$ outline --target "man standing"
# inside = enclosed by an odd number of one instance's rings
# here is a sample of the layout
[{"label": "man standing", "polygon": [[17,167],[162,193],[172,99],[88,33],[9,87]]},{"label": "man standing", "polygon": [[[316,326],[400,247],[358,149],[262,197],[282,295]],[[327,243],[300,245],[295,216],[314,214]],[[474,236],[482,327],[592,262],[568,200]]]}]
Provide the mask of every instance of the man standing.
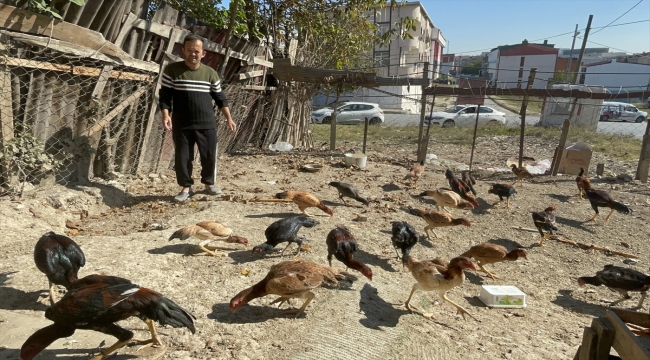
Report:
[{"label": "man standing", "polygon": [[178,185],[182,187],[181,192],[173,199],[178,202],[186,201],[192,193],[191,187],[194,183],[192,176],[194,152],[194,144],[198,145],[201,167],[201,181],[205,186],[205,192],[214,195],[220,194],[221,190],[215,185],[216,175],[217,142],[216,121],[212,99],[224,115],[232,132],[236,131],[236,125],[232,119],[226,98],[221,88],[221,81],[216,71],[210,67],[201,63],[201,59],[205,56],[202,37],[191,34],[184,38],[182,50],[185,61],[172,63],[165,67],[162,77],[162,83],[159,95],[163,116],[162,120],[164,129],[172,132],[175,149],[175,170]]}]

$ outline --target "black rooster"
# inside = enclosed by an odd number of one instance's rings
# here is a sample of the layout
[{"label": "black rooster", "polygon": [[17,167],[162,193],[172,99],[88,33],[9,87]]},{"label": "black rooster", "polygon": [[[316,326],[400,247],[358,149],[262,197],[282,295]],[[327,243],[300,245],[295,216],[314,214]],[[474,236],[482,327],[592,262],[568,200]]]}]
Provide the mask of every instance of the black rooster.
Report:
[{"label": "black rooster", "polygon": [[607,215],[605,223],[608,223],[611,216],[614,211],[617,211],[627,215],[631,212],[631,209],[625,205],[612,199],[611,196],[604,191],[600,190],[594,190],[589,181],[585,182],[582,182],[584,191],[586,196],[589,200],[592,208],[595,212],[594,216],[586,221],[588,222],[593,221],[599,216],[599,207],[607,207],[611,209],[610,213]]},{"label": "black rooster", "polygon": [[455,192],[461,196],[465,200],[471,203],[474,207],[478,207],[480,205],[475,198],[469,193],[474,189],[472,188],[462,180],[455,176],[455,175],[450,169],[446,169],[445,176],[447,179],[451,190]]},{"label": "black rooster", "polygon": [[269,225],[265,232],[266,242],[256,246],[253,249],[253,253],[258,253],[271,250],[281,243],[288,242],[288,245],[282,250],[281,255],[283,255],[285,250],[293,243],[295,243],[299,246],[296,255],[300,253],[302,243],[307,240],[304,237],[298,238],[296,233],[303,227],[311,228],[319,224],[319,222],[307,216],[301,215],[279,220]]},{"label": "black rooster", "polygon": [[401,222],[392,222],[392,236],[391,238],[392,244],[396,252],[398,260],[400,258],[399,254],[397,250],[398,249],[402,250],[406,249],[406,256],[412,248],[412,247],[416,245],[419,239],[419,236],[415,229],[409,224],[403,221]]},{"label": "black rooster", "polygon": [[34,260],[38,269],[46,275],[49,281],[49,294],[51,303],[55,304],[54,293],[55,285],[60,285],[68,288],[70,284],[78,279],[78,270],[85,265],[85,258],[84,254],[80,248],[73,240],[66,236],[57,234],[53,232],[47,232],[37,242],[34,249]]},{"label": "black rooster", "polygon": [[499,196],[499,200],[492,205],[496,205],[502,202],[504,197],[506,198],[506,208],[509,208],[509,198],[514,196],[517,192],[512,185],[506,184],[493,184],[491,189],[487,190],[489,194],[494,194]]},{"label": "black rooster", "polygon": [[580,286],[587,284],[597,286],[604,285],[611,290],[620,293],[622,298],[611,303],[610,306],[614,306],[623,301],[630,299],[628,291],[636,291],[641,292],[641,298],[638,304],[633,310],[641,309],[647,292],[650,288],[650,277],[638,271],[609,264],[595,274],[597,276],[589,277],[581,277],[577,279]]},{"label": "black rooster", "polygon": [[134,333],[119,326],[115,323],[137,315],[146,322],[152,335],[152,339],[144,342],[154,344],[162,345],[154,328],[153,321],[174,327],[186,327],[193,333],[195,332],[194,321],[195,317],[169,299],[152,290],[133,284],[129,280],[111,276],[91,275],[72,284],[68,293],[58,302],[45,311],[45,317],[53,321],[53,324],[39,330],[29,337],[22,346],[20,356],[21,360],[30,360],[52,343],[58,339],[71,336],[78,329],[93,330],[116,337],[118,341],[93,359],[101,359],[124,346],[133,339]]}]

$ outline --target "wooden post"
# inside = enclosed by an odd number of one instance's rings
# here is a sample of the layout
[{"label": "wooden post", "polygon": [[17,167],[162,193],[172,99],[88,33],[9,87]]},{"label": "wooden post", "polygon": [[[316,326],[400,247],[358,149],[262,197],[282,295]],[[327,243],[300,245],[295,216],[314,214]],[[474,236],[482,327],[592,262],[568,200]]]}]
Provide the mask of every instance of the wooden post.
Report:
[{"label": "wooden post", "polygon": [[476,120],[474,129],[472,146],[470,159],[469,168],[470,172],[472,169],[474,152],[475,150],[475,145],[476,141],[478,124],[480,111],[480,105],[477,105],[476,110]]},{"label": "wooden post", "polygon": [[597,338],[596,333],[591,327],[584,327],[583,338],[580,353],[578,359],[581,360],[591,360],[595,359],[596,351]]},{"label": "wooden post", "polygon": [[571,110],[568,118],[564,121],[559,143],[557,151],[557,155],[554,162],[551,167],[551,175],[556,176],[559,170],[559,166],[562,160],[563,154],[566,147],[566,141],[568,137],[568,133],[570,128],[570,121],[573,116],[575,110],[577,105],[578,98],[575,98],[571,107]]},{"label": "wooden post", "polygon": [[591,328],[596,332],[598,340],[596,348],[595,360],[607,360],[609,356],[614,340],[614,330],[612,325],[610,321],[605,318],[596,318],[592,320]]},{"label": "wooden post", "polygon": [[[428,123],[426,132],[423,138],[423,143],[421,147],[421,159],[426,159],[426,155],[428,151],[428,145],[430,137],[429,137],[431,125],[431,119]],[[433,108],[435,104],[436,93],[435,95],[435,92],[433,96],[432,103],[430,113],[431,115],[433,112]]]},{"label": "wooden post", "polygon": [[369,121],[368,117],[365,117],[364,126],[363,144],[362,149],[362,153],[365,154],[366,154],[367,135],[369,123]]},{"label": "wooden post", "polygon": [[[12,95],[13,88],[11,82],[11,71],[8,66],[0,65],[0,86],[2,90],[0,93],[0,152],[7,143],[14,138],[14,119]],[[5,158],[0,165],[0,174],[2,179],[0,185],[9,185],[17,179],[12,179],[12,172]],[[10,55],[4,44],[10,39],[5,35],[0,35],[0,55],[5,56]]]},{"label": "wooden post", "polygon": [[340,83],[337,87],[337,92],[336,96],[335,105],[331,116],[330,127],[331,125],[330,134],[330,151],[334,151],[336,147],[336,112],[339,106],[339,102],[340,94],[342,87],[342,83]]},{"label": "wooden post", "polygon": [[[426,99],[425,90],[429,85],[422,85],[421,90],[421,104],[420,119],[418,139],[417,154],[418,159],[416,160],[419,162],[423,160],[423,158],[420,158],[421,154],[422,141],[424,125],[426,109]],[[423,78],[428,80],[429,76],[428,71],[429,66],[429,62],[425,62],[423,72]]]},{"label": "wooden post", "polygon": [[[144,163],[151,131],[153,126],[153,123],[158,112],[159,92],[161,86],[163,70],[169,62],[167,59],[163,59],[160,67],[158,79],[154,89],[153,100],[150,108],[142,141],[142,145],[141,145],[137,163],[136,172],[141,172]],[[175,29],[171,29],[165,53],[172,53],[178,33],[182,30]]]},{"label": "wooden post", "polygon": [[[526,118],[526,114],[529,97],[528,95],[525,95],[522,102],[520,113],[521,119],[520,140],[518,166],[522,168],[523,158],[524,145]],[[535,79],[537,68],[531,68],[527,83],[526,90],[531,90]]]},{"label": "wooden post", "polygon": [[596,170],[596,174],[600,176],[603,176],[605,167],[604,163],[598,163],[597,166]]},{"label": "wooden post", "polygon": [[642,146],[636,173],[636,179],[641,181],[643,183],[647,183],[648,179],[650,164],[650,120],[646,126],[646,130],[643,139]]}]

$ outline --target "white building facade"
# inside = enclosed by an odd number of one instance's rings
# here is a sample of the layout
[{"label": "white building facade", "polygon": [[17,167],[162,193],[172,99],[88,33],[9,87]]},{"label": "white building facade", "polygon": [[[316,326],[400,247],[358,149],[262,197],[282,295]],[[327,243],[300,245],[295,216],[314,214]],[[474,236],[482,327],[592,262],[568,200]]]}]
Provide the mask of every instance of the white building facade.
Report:
[{"label": "white building facade", "polygon": [[602,86],[608,91],[613,93],[637,91],[650,91],[650,65],[613,60],[605,60],[600,62],[583,65],[582,68],[583,74],[580,82],[586,85],[597,85]]}]

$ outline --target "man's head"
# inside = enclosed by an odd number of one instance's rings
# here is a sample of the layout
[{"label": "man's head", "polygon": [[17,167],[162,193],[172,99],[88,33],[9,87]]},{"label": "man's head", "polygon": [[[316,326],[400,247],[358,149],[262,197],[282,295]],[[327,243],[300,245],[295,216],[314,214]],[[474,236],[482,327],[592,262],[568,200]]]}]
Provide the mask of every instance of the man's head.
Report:
[{"label": "man's head", "polygon": [[190,34],[184,38],[182,50],[185,59],[185,63],[188,67],[193,68],[197,68],[200,66],[201,60],[206,54],[203,48],[203,40],[199,35]]}]

